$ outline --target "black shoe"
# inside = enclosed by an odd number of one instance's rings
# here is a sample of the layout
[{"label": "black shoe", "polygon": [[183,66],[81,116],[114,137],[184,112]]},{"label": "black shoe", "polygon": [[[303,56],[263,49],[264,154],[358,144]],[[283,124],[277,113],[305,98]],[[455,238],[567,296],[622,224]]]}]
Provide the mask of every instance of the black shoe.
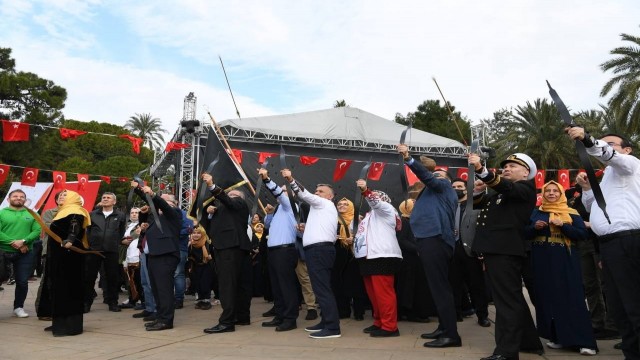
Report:
[{"label": "black shoe", "polygon": [[153,314],[152,312],[149,312],[145,310],[141,311],[143,312],[136,313],[131,316],[134,318],[145,318]]},{"label": "black shoe", "polygon": [[397,328],[395,331],[391,331],[385,330],[380,328],[371,332],[370,331],[370,336],[373,337],[395,337],[400,336],[399,330]]},{"label": "black shoe", "polygon": [[212,306],[210,302],[202,301],[198,301],[195,306],[195,309],[207,310],[211,309]]},{"label": "black shoe", "polygon": [[478,319],[478,325],[480,325],[482,327],[489,327],[491,326],[491,322],[487,319],[489,318],[481,318],[483,319]]},{"label": "black shoe", "polygon": [[275,331],[280,332],[289,331],[297,328],[297,325],[295,321],[291,322],[284,322],[276,327],[275,330]]},{"label": "black shoe", "polygon": [[536,348],[530,349],[522,348],[521,347],[520,352],[524,353],[535,354],[540,356],[544,354],[545,352],[544,348],[540,347],[541,348]]},{"label": "black shoe", "polygon": [[225,325],[220,324],[213,326],[214,327],[203,329],[204,333],[211,334],[221,333],[228,332],[234,332],[235,330],[235,326],[231,325]]},{"label": "black shoe", "polygon": [[462,345],[461,339],[457,339],[442,337],[432,341],[424,343],[425,348],[426,347],[438,348],[455,347],[461,347]]},{"label": "black shoe", "polygon": [[85,304],[87,303],[84,304],[83,313],[89,313],[91,309],[91,305],[93,304]]},{"label": "black shoe", "polygon": [[238,325],[243,326],[251,325],[251,324],[250,320],[236,320],[234,324],[234,325]]},{"label": "black shoe", "polygon": [[462,316],[465,318],[472,317],[476,313],[475,309],[469,309],[467,310],[463,310],[462,312]]},{"label": "black shoe", "polygon": [[175,301],[175,309],[182,309],[184,306],[183,301]]},{"label": "black shoe", "polygon": [[358,315],[354,315],[354,319],[357,321],[362,321],[364,320],[364,316],[360,314]]},{"label": "black shoe", "polygon": [[262,323],[262,327],[276,327],[282,324],[283,322],[283,320],[276,318],[275,318],[270,321]]},{"label": "black shoe", "polygon": [[153,320],[155,321],[148,322],[144,324],[145,328],[152,326],[154,326],[157,322],[158,324],[158,320]]},{"label": "black shoe", "polygon": [[137,304],[132,308],[135,310],[144,310],[145,308],[145,304],[143,303],[139,303],[141,304]]},{"label": "black shoe", "polygon": [[481,358],[480,360],[518,360],[519,358],[519,356],[510,357],[502,355],[496,354],[495,354],[488,357]]},{"label": "black shoe", "polygon": [[130,303],[123,303],[119,305],[118,305],[120,309],[129,309],[134,308],[134,305],[133,304],[129,302]]},{"label": "black shoe", "polygon": [[456,317],[457,322],[463,322],[464,320],[463,316],[461,314],[457,314]]},{"label": "black shoe", "polygon": [[369,334],[377,330],[381,329],[381,328],[375,325],[372,325],[368,327],[363,329],[363,333],[365,333]]},{"label": "black shoe", "polygon": [[152,321],[158,320],[157,319],[156,313],[152,313],[152,314],[143,318],[143,321],[147,322]]},{"label": "black shoe", "polygon": [[121,312],[121,308],[117,305],[119,304],[110,304],[109,307],[108,306],[110,312]]},{"label": "black shoe", "polygon": [[276,316],[275,308],[273,306],[271,309],[261,315],[264,317],[272,317]]},{"label": "black shoe", "polygon": [[309,309],[305,318],[305,320],[313,320],[317,319],[318,315],[316,310],[314,309]]},{"label": "black shoe", "polygon": [[437,339],[445,332],[439,328],[434,331],[430,333],[427,333],[421,334],[421,338],[424,339]]},{"label": "black shoe", "polygon": [[45,331],[51,331],[53,330],[53,326],[47,326],[49,327],[45,327],[44,330]]},{"label": "black shoe", "polygon": [[612,347],[617,350],[622,350],[622,342],[619,342],[617,343]]},{"label": "black shoe", "polygon": [[146,327],[146,331],[160,331],[170,329],[174,328],[173,327],[173,325],[167,324],[161,322],[157,322],[153,325],[148,327]]}]

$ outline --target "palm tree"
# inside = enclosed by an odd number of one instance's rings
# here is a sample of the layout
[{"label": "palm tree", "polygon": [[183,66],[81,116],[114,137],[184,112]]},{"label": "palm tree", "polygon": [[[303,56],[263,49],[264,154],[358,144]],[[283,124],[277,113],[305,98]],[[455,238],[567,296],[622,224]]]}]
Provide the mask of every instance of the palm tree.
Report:
[{"label": "palm tree", "polygon": [[574,146],[564,132],[564,125],[555,106],[545,99],[538,99],[533,103],[527,102],[525,106],[517,106],[513,111],[510,121],[503,121],[505,128],[500,131],[501,136],[489,145],[496,149],[496,158],[497,162],[516,152],[526,153],[534,159],[539,168],[543,169],[550,168],[555,169],[576,167],[577,163]]},{"label": "palm tree", "polygon": [[164,142],[162,134],[167,132],[162,126],[160,119],[154,117],[149,113],[140,114],[136,113],[135,116],[131,116],[124,126],[125,128],[129,130],[135,135],[143,139],[144,140],[143,144],[148,146],[150,149],[155,150],[161,149]]},{"label": "palm tree", "polygon": [[336,100],[336,101],[333,105],[334,108],[343,107],[349,107],[344,99],[341,100]]},{"label": "palm tree", "polygon": [[574,116],[576,122],[583,126],[595,136],[599,137],[605,134],[610,133],[618,134],[627,137],[635,146],[640,140],[640,135],[638,132],[640,125],[636,122],[628,122],[626,117],[619,116],[618,113],[609,107],[604,105],[600,105],[600,109],[580,112]]},{"label": "palm tree", "polygon": [[628,124],[637,124],[640,120],[640,37],[622,33],[621,37],[623,41],[627,41],[632,43],[628,46],[619,47],[614,49],[609,52],[616,57],[601,64],[600,67],[605,72],[611,70],[614,75],[603,87],[600,95],[603,97],[613,92],[613,88],[617,88],[608,102],[610,108],[625,119]]}]

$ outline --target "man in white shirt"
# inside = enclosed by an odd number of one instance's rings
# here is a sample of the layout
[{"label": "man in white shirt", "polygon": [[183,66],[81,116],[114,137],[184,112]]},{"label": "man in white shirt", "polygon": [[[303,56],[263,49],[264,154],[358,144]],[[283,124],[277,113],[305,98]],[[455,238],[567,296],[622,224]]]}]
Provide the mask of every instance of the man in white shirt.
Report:
[{"label": "man in white shirt", "polygon": [[327,338],[336,338],[341,336],[338,309],[331,286],[331,273],[336,254],[334,243],[336,241],[338,212],[333,202],[334,192],[330,185],[322,184],[317,186],[313,195],[294,179],[289,169],[282,169],[281,174],[290,184],[291,188],[296,194],[300,200],[304,201],[310,205],[310,209],[304,231],[303,238],[304,251],[312,287],[321,311],[321,320],[319,324],[304,329],[311,333],[309,337],[318,339]]},{"label": "man in white shirt", "polygon": [[615,134],[607,134],[598,141],[579,127],[566,128],[569,137],[583,142],[589,154],[607,165],[600,186],[604,197],[608,205],[607,210],[611,223],[609,223],[598,205],[594,203],[595,197],[585,173],[579,174],[576,180],[583,189],[583,204],[590,213],[590,226],[600,242],[600,249],[608,310],[614,319],[622,337],[622,349],[626,359],[640,359],[640,176],[640,160],[631,155],[632,149],[631,143],[623,136]]}]

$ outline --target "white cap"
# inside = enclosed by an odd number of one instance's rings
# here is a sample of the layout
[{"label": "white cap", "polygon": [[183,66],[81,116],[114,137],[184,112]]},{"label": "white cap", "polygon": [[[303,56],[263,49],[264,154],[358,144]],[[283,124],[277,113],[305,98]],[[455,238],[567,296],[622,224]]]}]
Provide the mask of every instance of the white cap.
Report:
[{"label": "white cap", "polygon": [[523,153],[514,153],[501,162],[500,165],[502,168],[507,162],[512,162],[523,166],[529,170],[529,174],[526,180],[530,180],[534,178],[537,172],[537,168],[535,163],[532,158],[527,155]]}]

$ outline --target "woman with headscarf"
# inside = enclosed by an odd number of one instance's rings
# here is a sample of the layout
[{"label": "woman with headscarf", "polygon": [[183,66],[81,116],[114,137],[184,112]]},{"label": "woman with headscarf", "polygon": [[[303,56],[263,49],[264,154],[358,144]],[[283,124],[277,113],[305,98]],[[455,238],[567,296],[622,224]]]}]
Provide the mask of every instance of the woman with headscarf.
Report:
[{"label": "woman with headscarf", "polygon": [[415,200],[409,199],[402,202],[399,206],[401,217],[402,227],[395,233],[401,250],[403,260],[396,275],[395,287],[396,291],[398,308],[398,320],[404,320],[425,323],[430,321],[429,316],[437,314],[421,261],[418,255],[417,243],[410,226],[410,218],[413,208]]},{"label": "woman with headscarf", "polygon": [[597,346],[591,325],[590,315],[585,305],[583,284],[581,278],[580,258],[575,242],[584,240],[588,236],[586,227],[578,212],[568,206],[563,187],[555,181],[550,181],[542,187],[542,205],[534,210],[526,230],[527,238],[532,240],[531,258],[534,277],[534,285],[536,296],[536,316],[537,330],[540,337],[550,340],[546,345],[551,349],[574,348],[584,355],[596,355]]},{"label": "woman with headscarf", "polygon": [[83,333],[83,320],[84,298],[83,288],[84,262],[84,254],[77,251],[72,251],[72,247],[82,250],[89,249],[85,229],[91,224],[89,212],[82,207],[83,201],[80,195],[74,191],[66,190],[59,195],[64,199],[62,205],[53,219],[50,229],[60,241],[56,240],[53,236],[49,236],[45,276],[42,280],[47,288],[48,296],[40,301],[48,301],[53,324],[45,329],[52,332],[55,337],[77,335]]},{"label": "woman with headscarf", "polygon": [[358,269],[357,264],[354,259],[352,250],[353,236],[352,227],[355,214],[355,208],[353,202],[346,198],[342,198],[337,202],[338,218],[338,229],[337,240],[334,245],[336,249],[336,257],[332,271],[332,287],[336,301],[340,318],[350,318],[352,304],[354,319],[360,321],[364,319],[364,315],[366,303],[366,295],[363,282]]},{"label": "woman with headscarf", "polygon": [[190,235],[188,258],[193,288],[197,293],[197,301],[195,305],[195,309],[207,310],[211,309],[211,293],[214,276],[214,270],[212,256],[211,242],[205,230],[202,226],[197,226]]},{"label": "woman with headscarf", "polygon": [[388,337],[399,336],[399,331],[397,325],[397,303],[394,285],[394,274],[399,270],[402,260],[401,250],[396,237],[396,231],[401,227],[401,221],[389,198],[384,192],[371,190],[367,186],[366,180],[360,178],[356,183],[371,210],[365,216],[359,225],[353,242],[354,256],[358,261],[360,272],[363,277],[366,291],[372,304],[374,321],[372,326],[367,327],[363,331],[373,337]]}]

